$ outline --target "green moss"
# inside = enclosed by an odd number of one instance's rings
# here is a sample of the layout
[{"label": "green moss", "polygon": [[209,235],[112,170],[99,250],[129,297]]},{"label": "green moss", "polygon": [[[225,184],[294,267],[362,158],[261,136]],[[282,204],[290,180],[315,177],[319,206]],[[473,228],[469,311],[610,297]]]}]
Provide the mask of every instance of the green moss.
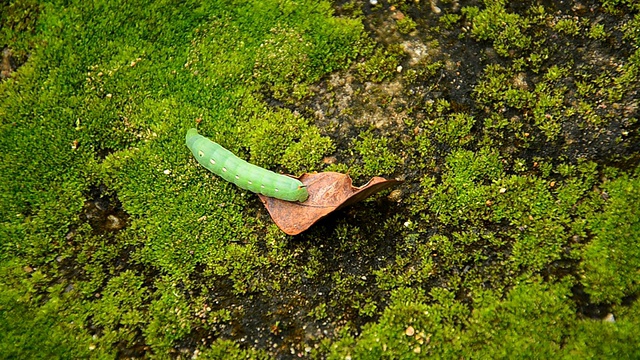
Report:
[{"label": "green moss", "polygon": [[360,134],[358,139],[354,143],[354,149],[362,158],[362,165],[360,169],[357,167],[352,170],[353,176],[374,176],[392,174],[397,166],[401,163],[400,157],[393,153],[389,147],[389,143],[388,138],[375,136],[372,131],[367,131]]},{"label": "green moss", "polygon": [[583,283],[594,302],[620,303],[624,297],[632,295],[640,289],[640,276],[637,270],[640,265],[637,242],[640,237],[640,213],[635,205],[640,199],[639,185],[640,181],[636,178],[622,177],[616,180],[604,184],[602,193],[606,198],[604,212],[596,215],[588,222],[588,229],[593,233],[594,239],[582,249],[583,260],[581,267],[583,274]]},{"label": "green moss", "polygon": [[293,29],[279,28],[272,28],[270,32],[270,36],[266,38],[259,48],[256,57],[253,77],[260,83],[268,85],[276,98],[283,98],[292,93],[295,99],[307,96],[308,91],[302,83],[308,77],[312,67],[308,54],[314,45]]},{"label": "green moss", "polygon": [[[419,136],[419,142],[424,143],[425,140],[420,139],[423,137],[432,137],[439,142],[451,146],[461,146],[468,143],[473,139],[470,135],[471,130],[475,123],[474,116],[464,113],[455,113],[451,112],[449,102],[440,99],[438,104],[431,104],[426,108],[431,114],[432,118],[428,120],[425,124],[426,131]],[[423,146],[428,148],[426,142]]]},{"label": "green moss", "polygon": [[112,278],[101,292],[95,296],[99,298],[90,309],[91,323],[103,330],[100,342],[107,349],[111,344],[119,342],[133,344],[139,328],[143,326],[146,321],[146,303],[149,295],[142,277],[136,275],[132,272],[126,271],[116,277]]},{"label": "green moss", "polygon": [[243,349],[236,343],[230,340],[216,340],[211,346],[210,348],[205,348],[203,351],[199,352],[198,358],[206,360],[243,359],[262,359],[266,360],[270,358],[265,352],[252,349]]},{"label": "green moss", "polygon": [[159,298],[152,300],[148,307],[148,312],[149,324],[143,330],[146,342],[156,353],[168,353],[172,346],[180,340],[185,338],[195,326],[194,311],[187,300],[177,288],[176,284],[159,281],[157,282]]},{"label": "green moss", "polygon": [[604,7],[606,9],[611,12],[617,12],[624,11],[621,9],[625,9],[625,6],[632,10],[640,10],[640,4],[638,4],[632,0],[600,0]]},{"label": "green moss", "polygon": [[577,21],[573,19],[562,19],[558,21],[557,21],[555,25],[554,24],[554,29],[559,32],[575,36],[579,34],[581,30],[579,25]]},{"label": "green moss", "polygon": [[260,104],[257,108],[250,108],[251,118],[240,130],[243,134],[243,143],[250,151],[249,162],[270,168],[277,164],[286,164],[288,170],[294,173],[300,173],[305,170],[309,171],[318,170],[324,156],[332,151],[333,145],[329,138],[321,136],[318,130],[305,119],[288,111],[276,111],[270,110]]},{"label": "green moss", "polygon": [[[472,312],[449,292],[440,290],[431,292],[432,301],[427,301],[423,294],[407,289],[402,289],[395,292],[394,300],[376,325],[365,328],[357,338],[346,336],[332,346],[330,358],[341,358],[347,356],[366,359],[393,358],[412,358],[420,356],[485,358],[536,357],[540,355],[574,357],[588,354],[592,356],[618,354],[627,357],[638,351],[634,347],[638,342],[634,339],[629,325],[635,315],[625,316],[621,323],[612,324],[588,319],[575,320],[575,310],[570,300],[570,281],[545,286],[539,280],[518,285],[502,300],[494,293],[486,290],[475,294],[477,301]],[[594,342],[587,340],[589,335],[599,334]],[[626,344],[623,339],[631,342]]]},{"label": "green moss", "polygon": [[[324,154],[331,150],[331,142],[305,120],[287,111],[265,111],[260,90],[283,94],[293,89],[303,89],[324,73],[347,66],[359,51],[350,51],[359,38],[363,26],[354,20],[331,18],[328,3],[286,8],[288,23],[269,15],[280,10],[275,1],[235,6],[153,3],[132,6],[115,2],[100,2],[93,4],[45,4],[39,18],[41,32],[32,33],[30,41],[41,44],[11,81],[2,83],[2,152],[8,161],[2,161],[2,207],[3,227],[3,260],[18,255],[26,265],[42,267],[55,280],[74,268],[78,291],[67,294],[68,300],[83,317],[75,325],[81,327],[98,326],[102,331],[95,341],[98,347],[110,353],[115,342],[129,348],[145,342],[159,353],[166,352],[193,332],[196,317],[182,287],[176,291],[175,282],[191,288],[196,266],[206,278],[228,278],[235,292],[265,291],[280,285],[277,279],[262,283],[256,275],[269,261],[257,251],[258,241],[251,228],[263,225],[244,210],[249,194],[211,175],[192,161],[184,143],[184,130],[200,121],[201,132],[238,152],[246,145],[253,160],[275,167],[289,161],[288,172],[317,169]],[[102,183],[117,196],[129,217],[126,231],[99,237],[81,215],[91,185]],[[267,55],[275,41],[284,43],[285,56],[275,59]],[[147,278],[130,267],[163,273],[162,279]],[[56,319],[48,312],[34,322],[55,323]],[[48,280],[33,285],[40,291],[46,288]],[[258,135],[275,141],[260,145]],[[216,317],[228,319],[223,309]],[[12,21],[16,24],[36,14]],[[15,337],[26,328],[16,328]]]},{"label": "green moss", "polygon": [[445,14],[440,17],[439,20],[440,23],[444,24],[445,28],[449,29],[453,28],[455,24],[461,20],[461,16],[462,15],[450,13],[452,14]]},{"label": "green moss", "polygon": [[36,30],[42,5],[33,0],[5,2],[0,6],[0,47],[4,48],[7,47],[11,49],[11,55],[21,63],[27,60],[28,54],[35,45],[31,39]]},{"label": "green moss", "polygon": [[[268,88],[276,99],[287,99],[298,100],[311,94],[308,86],[309,82],[317,81],[322,74],[342,67],[350,62],[357,55],[352,51],[344,51],[358,40],[361,28],[359,23],[346,19],[324,19],[320,21],[312,17],[300,30],[282,26],[273,27],[256,50],[253,76],[260,85]],[[328,12],[331,10],[324,5],[321,10]],[[318,26],[312,32],[308,30],[310,26]],[[296,8],[292,7],[289,11],[298,12]],[[328,38],[332,38],[332,43],[328,43]]]},{"label": "green moss", "polygon": [[455,301],[453,294],[445,290],[437,289],[431,292],[431,296],[434,300],[433,304],[426,304],[425,296],[421,291],[408,288],[402,288],[395,291],[392,296],[392,303],[384,312],[378,323],[372,326],[367,326],[357,338],[344,337],[332,346],[330,358],[343,358],[347,356],[368,359],[393,358],[409,358],[415,356],[441,356],[452,357],[459,353],[461,344],[455,335],[460,328],[460,320],[468,317],[469,311],[467,307]]},{"label": "green moss", "polygon": [[477,217],[486,211],[486,202],[492,187],[483,185],[485,181],[490,182],[499,178],[502,174],[503,169],[497,152],[489,148],[483,148],[477,154],[466,150],[456,150],[447,159],[447,172],[443,175],[442,183],[435,191],[429,203],[431,210],[435,213],[439,220],[446,224],[457,224],[467,221],[480,221],[483,216]]},{"label": "green moss", "polygon": [[614,321],[616,322],[603,321],[599,319],[586,319],[578,323],[575,338],[574,336],[566,347],[568,353],[570,357],[596,357],[637,358],[640,354],[640,342],[635,334],[635,325],[639,321],[638,316],[640,309],[640,302],[634,302],[631,306],[625,307],[621,306],[612,308],[612,316],[615,312]]},{"label": "green moss", "polygon": [[[567,109],[565,105],[565,99],[568,93],[568,89],[558,83],[561,78],[568,71],[557,66],[553,66],[548,69],[544,76],[545,81],[538,82],[533,90],[529,84],[524,73],[516,73],[513,69],[505,68],[499,65],[490,65],[485,68],[485,75],[478,85],[474,89],[475,95],[479,102],[490,105],[499,113],[504,106],[521,110],[523,121],[511,122],[500,120],[498,116],[487,123],[487,130],[504,129],[529,143],[532,126],[543,134],[547,140],[555,140],[560,136],[562,125],[576,110],[593,125],[601,125],[601,120],[597,115],[579,108]],[[579,91],[588,91],[588,85],[578,83]],[[584,104],[590,107],[590,102]]]},{"label": "green moss", "polygon": [[412,32],[416,29],[417,24],[416,23],[411,17],[406,16],[400,20],[397,21],[397,27],[398,31],[402,34],[408,34]]},{"label": "green moss", "polygon": [[39,290],[40,284],[48,282],[47,276],[36,270],[29,274],[17,260],[12,262],[4,262],[0,268],[0,331],[0,351],[6,358],[44,358],[95,357],[108,356],[111,350],[98,347],[90,334],[82,329],[82,323],[78,313],[83,311],[74,298],[75,292],[64,288],[68,285],[62,284],[45,288],[42,294]]},{"label": "green moss", "polygon": [[355,69],[358,76],[361,80],[366,81],[380,82],[392,78],[397,72],[397,67],[400,63],[401,57],[404,54],[402,48],[398,46],[392,46],[388,48],[377,48],[374,53],[369,56],[365,62],[357,63]]},{"label": "green moss", "polygon": [[574,310],[569,299],[570,293],[569,289],[570,283],[562,283],[551,285],[545,285],[536,282],[529,284],[522,284],[514,288],[504,300],[500,301],[489,291],[479,294],[476,306],[469,321],[469,325],[464,334],[464,342],[469,345],[464,348],[466,356],[496,358],[515,357],[557,356],[562,353],[563,345],[572,332],[574,324]]},{"label": "green moss", "polygon": [[597,40],[603,40],[609,35],[605,29],[604,25],[602,24],[592,24],[589,30],[588,36],[592,39]]},{"label": "green moss", "polygon": [[622,28],[625,38],[635,42],[635,44],[640,44],[640,14],[636,14],[633,19],[626,23]]},{"label": "green moss", "polygon": [[[394,261],[386,267],[374,271],[378,287],[383,290],[391,290],[400,287],[404,287],[408,288],[420,284],[426,284],[429,279],[435,272],[435,266],[431,257],[432,246],[429,244],[421,244],[411,248],[410,244],[412,240],[411,237],[405,240],[408,244],[410,248],[405,255],[397,255]],[[434,237],[431,243],[437,243],[440,241]]]},{"label": "green moss", "polygon": [[510,56],[509,51],[514,50],[525,50],[531,45],[531,37],[526,34],[529,26],[528,20],[515,13],[510,13],[505,10],[505,1],[497,1],[493,2],[488,2],[487,7],[481,10],[476,7],[466,7],[462,9],[462,13],[472,22],[471,34],[478,39],[483,40],[492,40],[494,48],[498,54],[505,57]]}]

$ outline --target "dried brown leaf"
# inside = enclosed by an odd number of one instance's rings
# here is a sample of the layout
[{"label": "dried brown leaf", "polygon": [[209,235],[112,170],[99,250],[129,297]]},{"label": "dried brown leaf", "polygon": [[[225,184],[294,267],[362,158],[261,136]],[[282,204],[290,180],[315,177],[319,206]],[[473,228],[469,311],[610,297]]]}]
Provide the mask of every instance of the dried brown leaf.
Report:
[{"label": "dried brown leaf", "polygon": [[300,234],[322,218],[334,211],[362,200],[375,193],[400,183],[397,179],[387,180],[381,177],[375,177],[362,187],[353,187],[351,178],[347,175],[335,172],[322,172],[324,173],[306,174],[299,177],[300,181],[307,186],[309,197],[304,203],[286,201],[260,195],[259,196],[276,224],[281,230],[290,235]]}]

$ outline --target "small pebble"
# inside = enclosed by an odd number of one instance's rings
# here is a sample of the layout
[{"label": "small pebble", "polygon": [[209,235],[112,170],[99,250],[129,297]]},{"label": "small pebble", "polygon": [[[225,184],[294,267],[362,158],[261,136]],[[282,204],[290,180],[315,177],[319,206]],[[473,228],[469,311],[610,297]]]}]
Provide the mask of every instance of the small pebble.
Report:
[{"label": "small pebble", "polygon": [[399,21],[404,19],[405,17],[404,13],[403,13],[400,11],[396,11],[391,17],[396,20]]},{"label": "small pebble", "polygon": [[606,322],[615,323],[615,318],[613,314],[611,313],[609,313],[603,320]]},{"label": "small pebble", "polygon": [[410,326],[406,328],[405,333],[406,336],[413,336],[415,333],[415,329],[411,326]]},{"label": "small pebble", "polygon": [[105,228],[112,230],[117,230],[121,229],[125,226],[125,222],[119,218],[114,215],[108,215],[107,218],[106,225],[105,223]]},{"label": "small pebble", "polygon": [[336,162],[337,160],[337,158],[332,156],[328,157],[323,158],[323,163],[326,164],[332,164]]},{"label": "small pebble", "polygon": [[388,199],[392,201],[399,201],[401,200],[402,192],[401,190],[394,190],[388,195]]},{"label": "small pebble", "polygon": [[109,207],[109,200],[106,198],[99,198],[94,201],[93,204],[95,207],[97,209],[101,211],[107,211]]},{"label": "small pebble", "polygon": [[369,1],[371,5],[375,5],[374,6],[378,4],[378,1],[376,0],[371,0]]},{"label": "small pebble", "polygon": [[72,239],[73,239],[76,234],[73,230],[69,232],[65,235],[65,239],[68,241]]}]

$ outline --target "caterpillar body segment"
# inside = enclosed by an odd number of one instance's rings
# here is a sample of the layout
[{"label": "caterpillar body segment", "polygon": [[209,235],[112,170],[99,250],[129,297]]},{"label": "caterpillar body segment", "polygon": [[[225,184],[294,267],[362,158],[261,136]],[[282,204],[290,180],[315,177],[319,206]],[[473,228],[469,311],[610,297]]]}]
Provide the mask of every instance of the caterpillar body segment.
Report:
[{"label": "caterpillar body segment", "polygon": [[237,157],[232,153],[218,144],[199,134],[195,128],[187,130],[186,139],[186,145],[200,164],[218,176],[246,190],[283,200],[304,202],[308,197],[308,192],[305,185],[297,179],[282,175],[249,163]]}]

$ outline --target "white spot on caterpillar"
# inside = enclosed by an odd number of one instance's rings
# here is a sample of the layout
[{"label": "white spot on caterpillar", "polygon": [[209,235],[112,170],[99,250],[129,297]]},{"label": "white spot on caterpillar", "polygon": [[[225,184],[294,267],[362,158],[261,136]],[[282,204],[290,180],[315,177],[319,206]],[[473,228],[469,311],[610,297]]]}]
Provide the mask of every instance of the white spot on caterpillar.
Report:
[{"label": "white spot on caterpillar", "polygon": [[226,167],[223,167],[222,170],[224,172],[226,172],[227,171]]},{"label": "white spot on caterpillar", "polygon": [[201,157],[204,156],[204,152],[202,151],[198,151],[198,155]]},{"label": "white spot on caterpillar", "polygon": [[217,164],[215,163],[217,162],[213,159],[210,159],[210,163],[213,165]]},{"label": "white spot on caterpillar", "polygon": [[251,185],[253,184],[252,181],[248,181],[248,184]]},{"label": "white spot on caterpillar", "polygon": [[237,175],[236,174],[235,179],[239,179],[239,176]]},{"label": "white spot on caterpillar", "polygon": [[274,189],[276,193],[277,192],[280,190],[276,188]]},{"label": "white spot on caterpillar", "polygon": [[264,189],[266,187],[263,185],[261,185],[261,188]]}]

